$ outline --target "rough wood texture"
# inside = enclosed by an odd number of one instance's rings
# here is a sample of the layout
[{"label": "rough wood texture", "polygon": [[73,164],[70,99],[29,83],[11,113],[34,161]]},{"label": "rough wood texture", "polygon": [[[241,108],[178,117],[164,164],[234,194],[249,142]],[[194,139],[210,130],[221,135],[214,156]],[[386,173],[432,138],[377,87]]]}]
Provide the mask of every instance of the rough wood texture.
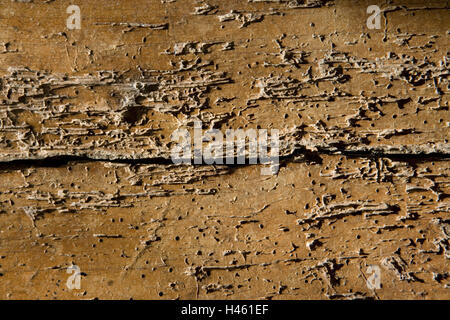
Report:
[{"label": "rough wood texture", "polygon": [[[418,1],[236,0],[154,0],[118,1],[0,0],[0,174],[0,299],[57,298],[272,299],[449,299],[450,279],[450,210],[448,41],[450,14],[448,1]],[[261,176],[260,165],[173,165],[170,158],[171,133],[179,127],[191,128],[195,118],[201,119],[205,129],[280,129],[281,168],[275,176]],[[368,30],[366,8],[373,3],[381,6],[382,29]],[[67,7],[72,4],[81,6],[81,30],[66,29]],[[69,290],[66,286],[67,268],[74,264],[82,270],[81,289]],[[367,269],[370,264],[381,267],[381,289],[367,287]]]}]

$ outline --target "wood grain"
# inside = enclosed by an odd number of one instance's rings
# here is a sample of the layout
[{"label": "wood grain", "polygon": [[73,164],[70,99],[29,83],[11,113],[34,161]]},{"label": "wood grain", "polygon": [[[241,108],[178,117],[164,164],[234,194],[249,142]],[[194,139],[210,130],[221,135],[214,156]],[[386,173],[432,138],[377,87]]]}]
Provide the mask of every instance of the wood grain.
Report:
[{"label": "wood grain", "polygon": [[[78,1],[0,1],[0,150],[0,299],[115,299],[449,299],[450,213],[448,41],[450,14],[448,1],[388,1],[264,0],[196,1],[192,0]],[[171,133],[180,128],[192,130],[194,119],[201,119],[204,129],[278,129],[280,133],[280,171],[274,176],[261,176],[261,165],[174,165],[171,160]],[[66,29],[66,7],[76,3],[81,9],[81,30]],[[366,25],[368,5],[380,5],[382,29],[370,30]],[[81,289],[67,289],[67,267],[78,265],[82,272]],[[368,269],[372,264],[381,268],[381,289],[367,287]]]}]

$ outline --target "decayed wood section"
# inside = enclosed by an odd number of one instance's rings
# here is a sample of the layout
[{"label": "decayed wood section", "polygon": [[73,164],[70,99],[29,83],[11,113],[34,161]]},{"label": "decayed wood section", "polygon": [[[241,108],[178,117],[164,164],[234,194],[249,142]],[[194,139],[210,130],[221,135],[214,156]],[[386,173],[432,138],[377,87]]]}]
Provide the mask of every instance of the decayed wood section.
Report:
[{"label": "decayed wood section", "polygon": [[[68,1],[0,1],[0,185],[0,298],[216,299],[449,299],[450,210],[448,41],[450,14],[448,1],[405,1],[249,0],[204,0],[78,1],[82,18],[80,31],[66,29]],[[260,165],[172,165],[170,133],[179,128],[191,128],[195,119],[201,120],[205,129],[280,129],[280,171],[274,176],[261,176]],[[366,8],[373,3],[381,7],[382,29],[368,30]],[[77,265],[82,272],[80,289],[71,290],[66,286],[68,266]],[[368,266],[378,266],[381,271],[381,289],[368,287]]]}]

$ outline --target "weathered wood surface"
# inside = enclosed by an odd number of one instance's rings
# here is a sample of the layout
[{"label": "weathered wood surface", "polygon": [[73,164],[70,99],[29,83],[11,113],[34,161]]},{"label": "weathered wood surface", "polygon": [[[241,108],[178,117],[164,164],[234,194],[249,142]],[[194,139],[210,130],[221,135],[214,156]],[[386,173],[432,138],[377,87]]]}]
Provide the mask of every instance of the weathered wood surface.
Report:
[{"label": "weathered wood surface", "polygon": [[[0,298],[58,298],[271,299],[345,299],[366,298],[449,299],[450,211],[448,40],[450,14],[448,1],[377,1],[267,0],[79,1],[82,19],[81,30],[66,30],[68,1],[0,1],[0,11],[0,171]],[[252,128],[280,129],[281,168],[276,176],[260,176],[260,166],[172,165],[170,134],[179,127],[190,127],[196,117],[202,120],[205,129]],[[369,4],[379,4],[383,14],[381,30],[368,30],[366,9]],[[83,273],[79,291],[66,288],[67,268],[75,263]],[[380,266],[382,289],[367,288],[367,267]]]}]

